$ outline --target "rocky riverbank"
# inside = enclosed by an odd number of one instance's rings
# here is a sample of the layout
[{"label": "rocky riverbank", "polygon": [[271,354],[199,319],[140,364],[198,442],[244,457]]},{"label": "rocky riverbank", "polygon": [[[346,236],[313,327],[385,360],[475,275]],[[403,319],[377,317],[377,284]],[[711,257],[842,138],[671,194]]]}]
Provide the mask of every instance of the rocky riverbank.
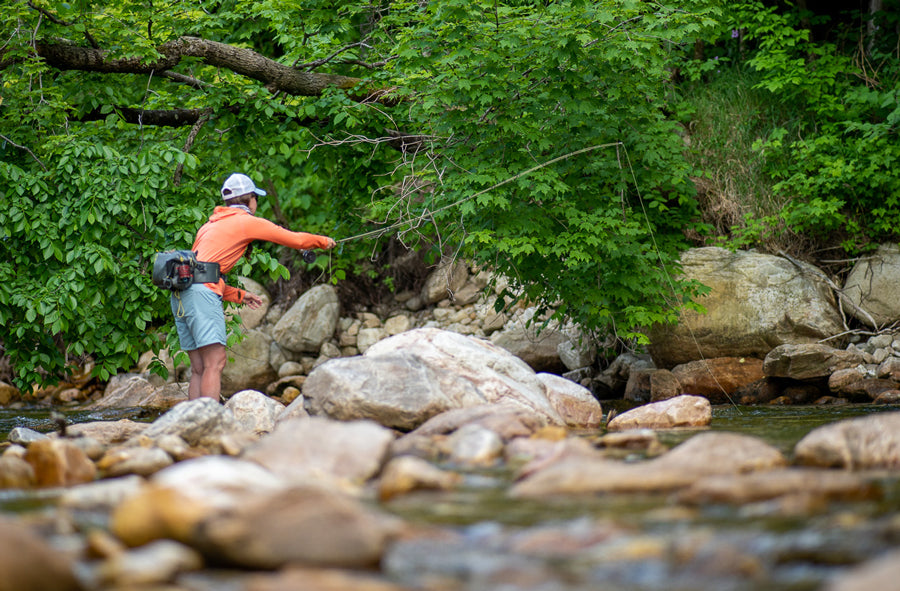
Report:
[{"label": "rocky riverbank", "polygon": [[[786,452],[758,437],[712,430],[712,404],[702,396],[682,395],[636,407],[610,419],[587,389],[551,374],[541,374],[501,347],[453,332],[431,328],[407,331],[376,343],[364,355],[323,363],[308,376],[303,394],[287,405],[254,389],[238,392],[223,405],[207,399],[178,403],[151,423],[128,420],[88,422],[65,427],[65,434],[13,429],[0,457],[1,486],[23,498],[47,503],[44,511],[18,516],[0,531],[0,545],[29,550],[1,554],[16,589],[222,589],[223,578],[232,589],[333,588],[453,590],[500,589],[589,589],[609,578],[618,588],[643,589],[682,580],[681,588],[788,589],[778,565],[801,551],[814,563],[836,552],[844,568],[811,574],[805,580],[819,583],[892,549],[898,526],[883,509],[837,527],[847,537],[867,536],[866,551],[821,538],[814,545],[766,532],[740,536],[704,531],[650,533],[613,517],[551,517],[577,507],[635,495],[656,506],[657,517],[671,523],[688,523],[703,511],[724,507],[765,519],[829,519],[857,505],[863,514],[893,502],[900,463],[900,412],[884,412],[836,422],[813,430]],[[480,491],[528,508],[538,522],[529,527],[505,527],[487,520],[465,527],[404,518],[391,508],[417,497],[434,510],[446,495]],[[689,428],[685,441],[670,446],[660,434]],[[659,572],[657,584],[643,586],[637,572]]]},{"label": "rocky riverbank", "polygon": [[[537,335],[527,322],[535,310],[524,306],[497,315],[484,276],[455,265],[435,272],[422,292],[401,294],[387,308],[343,317],[328,286],[314,287],[289,308],[242,312],[247,338],[231,352],[227,402],[186,401],[184,368],[170,367],[170,381],[159,380],[142,366],[96,389],[89,380],[23,394],[6,387],[2,402],[8,407],[45,402],[77,410],[142,409],[160,416],[151,422],[123,419],[66,424],[63,416],[53,433],[16,427],[0,447],[0,504],[8,502],[0,537],[0,571],[6,574],[0,589],[124,589],[245,590],[362,588],[375,590],[592,589],[856,589],[876,583],[888,589],[898,575],[892,557],[900,529],[895,516],[900,485],[900,412],[894,411],[900,384],[900,338],[881,329],[847,344],[820,335],[839,328],[818,274],[758,256],[716,251],[696,255],[732,273],[737,262],[771,280],[773,264],[788,275],[767,290],[789,288],[807,295],[747,327],[728,319],[727,330],[695,332],[700,359],[680,359],[678,331],[657,335],[653,354],[624,354],[603,368],[574,327],[551,325]],[[814,402],[822,409],[848,407],[865,411],[814,429],[783,449],[759,436],[716,429],[715,404],[749,404],[773,407]],[[727,290],[736,301],[776,301],[731,281]],[[637,502],[644,506],[639,524],[614,508]],[[723,530],[712,526],[725,513],[740,526]],[[762,342],[771,344],[762,356],[739,355]],[[454,511],[469,501],[471,523]],[[510,523],[505,510],[520,515]],[[715,309],[729,308],[727,297]]]}]

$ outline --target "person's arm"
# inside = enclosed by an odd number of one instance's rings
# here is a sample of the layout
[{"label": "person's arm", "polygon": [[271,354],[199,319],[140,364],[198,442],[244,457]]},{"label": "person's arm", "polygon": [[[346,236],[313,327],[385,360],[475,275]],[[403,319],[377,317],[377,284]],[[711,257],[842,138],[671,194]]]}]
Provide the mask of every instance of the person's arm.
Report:
[{"label": "person's arm", "polygon": [[241,304],[245,303],[246,298],[249,293],[245,290],[235,287],[227,285],[223,280],[221,284],[222,288],[222,297],[223,301]]},{"label": "person's arm", "polygon": [[266,219],[253,216],[248,216],[245,229],[248,236],[255,240],[264,240],[297,249],[306,250],[315,248],[322,249],[329,249],[334,247],[335,241],[327,236],[301,232],[295,232],[282,227]]}]

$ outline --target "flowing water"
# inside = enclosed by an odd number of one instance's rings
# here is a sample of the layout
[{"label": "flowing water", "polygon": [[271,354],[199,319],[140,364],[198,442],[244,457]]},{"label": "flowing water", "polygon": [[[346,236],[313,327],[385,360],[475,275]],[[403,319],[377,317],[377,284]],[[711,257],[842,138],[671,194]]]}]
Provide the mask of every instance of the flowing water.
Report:
[{"label": "flowing water", "polygon": [[[578,528],[608,527],[628,531],[614,542],[592,546],[585,557],[576,553],[564,559],[533,560],[528,564],[552,580],[573,581],[546,588],[579,591],[598,588],[635,591],[721,589],[741,591],[797,591],[818,589],[832,575],[900,545],[900,481],[896,474],[884,474],[882,499],[869,501],[829,503],[824,509],[792,511],[777,503],[684,507],[668,494],[599,494],[574,498],[514,499],[506,495],[513,478],[512,468],[466,472],[465,485],[454,491],[424,491],[407,494],[383,504],[381,508],[412,523],[450,528],[464,537],[462,545],[439,541],[433,550],[421,547],[392,550],[384,561],[393,576],[413,582],[418,577],[469,577],[464,589],[480,589],[479,577],[498,568],[514,569],[519,558],[502,550],[515,545],[514,536],[556,527],[575,538]],[[868,405],[714,407],[711,429],[756,436],[778,448],[790,459],[794,445],[815,427],[863,415],[900,410],[896,407]],[[0,442],[16,425],[46,432],[56,429],[56,421],[47,409],[0,410]],[[25,512],[53,502],[39,491],[0,493],[0,512]],[[64,413],[69,423],[119,419],[150,420],[155,418],[136,410]],[[659,433],[661,442],[671,447],[701,431],[682,430]]]},{"label": "flowing water", "polygon": [[68,424],[73,424],[97,421],[114,421],[122,419],[128,419],[140,421],[152,421],[159,414],[140,409],[80,410],[76,411],[56,410],[40,408],[0,409],[0,442],[6,442],[10,431],[17,427],[22,427],[43,433],[52,432],[58,428],[57,416],[63,416]]}]

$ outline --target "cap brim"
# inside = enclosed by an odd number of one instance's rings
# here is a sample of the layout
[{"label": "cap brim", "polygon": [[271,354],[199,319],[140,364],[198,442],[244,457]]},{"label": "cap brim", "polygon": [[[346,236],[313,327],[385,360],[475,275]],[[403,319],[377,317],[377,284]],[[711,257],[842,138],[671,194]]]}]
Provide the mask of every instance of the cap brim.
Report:
[{"label": "cap brim", "polygon": [[263,190],[258,188],[255,188],[253,192],[259,196],[266,196],[267,192]]}]

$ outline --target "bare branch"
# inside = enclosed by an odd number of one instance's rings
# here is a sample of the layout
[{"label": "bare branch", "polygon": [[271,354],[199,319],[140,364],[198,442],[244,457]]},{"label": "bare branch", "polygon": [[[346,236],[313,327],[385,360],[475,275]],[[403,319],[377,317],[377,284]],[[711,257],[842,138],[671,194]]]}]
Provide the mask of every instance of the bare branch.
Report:
[{"label": "bare branch", "polygon": [[169,70],[158,73],[162,77],[167,78],[176,82],[181,83],[194,88],[199,89],[212,86],[211,84],[190,76],[189,76]]},{"label": "bare branch", "polygon": [[[193,126],[187,138],[184,146],[182,150],[185,154],[189,153],[194,141],[200,130],[209,119],[213,109],[207,109],[205,114],[204,112]],[[183,171],[184,162],[180,162],[177,166],[173,178],[173,182],[174,186],[179,186]]]},{"label": "bare branch", "polygon": [[7,137],[1,134],[0,135],[0,139],[1,139],[7,142],[11,145],[28,153],[41,167],[45,171],[47,170],[46,166],[42,162],[30,149],[25,146],[17,144]]},{"label": "bare branch", "polygon": [[[74,24],[60,19],[45,9],[37,6],[32,2],[30,0],[27,4],[32,9],[38,12],[53,23],[65,26],[71,26]],[[89,31],[85,30],[84,33],[85,38],[92,47],[99,50],[99,45],[90,33]]]}]

